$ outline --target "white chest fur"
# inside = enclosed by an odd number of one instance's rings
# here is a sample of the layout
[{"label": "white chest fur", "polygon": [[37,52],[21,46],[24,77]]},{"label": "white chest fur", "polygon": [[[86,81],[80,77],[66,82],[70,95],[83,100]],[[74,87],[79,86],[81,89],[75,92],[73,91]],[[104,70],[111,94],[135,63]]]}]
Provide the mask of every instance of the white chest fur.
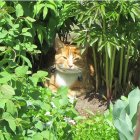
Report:
[{"label": "white chest fur", "polygon": [[78,79],[79,74],[77,73],[67,73],[59,71],[56,71],[56,74],[55,81],[58,86],[64,86],[71,87]]}]

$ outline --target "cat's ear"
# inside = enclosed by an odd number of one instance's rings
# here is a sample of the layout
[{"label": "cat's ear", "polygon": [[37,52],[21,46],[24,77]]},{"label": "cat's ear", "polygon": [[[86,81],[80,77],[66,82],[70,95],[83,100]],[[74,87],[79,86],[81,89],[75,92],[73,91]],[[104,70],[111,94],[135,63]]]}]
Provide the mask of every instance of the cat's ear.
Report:
[{"label": "cat's ear", "polygon": [[60,52],[62,48],[64,48],[65,45],[64,44],[60,39],[56,38],[55,39],[55,47],[56,53]]}]

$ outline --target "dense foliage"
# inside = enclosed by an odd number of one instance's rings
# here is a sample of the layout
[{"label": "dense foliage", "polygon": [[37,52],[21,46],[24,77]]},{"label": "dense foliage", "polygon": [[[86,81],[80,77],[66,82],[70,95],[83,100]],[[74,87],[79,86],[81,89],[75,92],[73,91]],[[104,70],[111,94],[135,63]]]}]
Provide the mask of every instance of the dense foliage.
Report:
[{"label": "dense foliage", "polygon": [[33,140],[37,139],[41,140],[46,139],[50,140],[53,139],[62,139],[68,137],[70,133],[64,133],[72,127],[67,119],[71,120],[78,115],[75,110],[73,106],[73,102],[68,99],[67,94],[67,88],[63,88],[59,89],[57,93],[52,93],[49,89],[40,87],[37,86],[37,82],[44,78],[48,73],[41,71],[39,71],[26,79],[26,74],[28,70],[27,67],[20,66],[15,69],[15,73],[12,76],[12,88],[10,85],[4,84],[0,87],[0,100],[1,98],[0,107],[0,140],[5,140],[3,139],[10,140],[29,139]]},{"label": "dense foliage", "polygon": [[[93,118],[88,120],[78,121],[77,113],[74,108],[75,101],[67,98],[67,88],[62,87],[56,93],[52,93],[50,89],[42,87],[38,84],[48,79],[48,73],[39,69],[42,68],[47,68],[50,59],[46,57],[49,53],[49,49],[53,47],[56,34],[66,42],[69,33],[70,33],[73,27],[77,34],[75,41],[85,51],[88,47],[92,47],[93,52],[92,52],[95,70],[96,91],[105,86],[107,91],[105,95],[110,100],[113,95],[127,93],[132,85],[139,85],[140,83],[138,74],[140,70],[139,64],[140,60],[139,38],[140,14],[140,4],[136,1],[109,1],[111,0],[103,1],[55,1],[51,0],[43,1],[39,1],[0,1],[0,100],[0,140],[18,140],[22,139],[35,140],[37,139],[42,140],[44,139],[53,140],[71,139],[80,140],[85,138],[90,140],[97,139],[117,139],[117,134],[112,124],[112,119],[104,116],[96,116]],[[130,120],[127,114],[126,121]],[[75,25],[77,25],[76,30]]]},{"label": "dense foliage", "polygon": [[127,93],[132,87],[132,83],[135,85],[140,86],[140,82],[138,82],[140,78],[138,75],[140,68],[140,50],[139,46],[140,28],[140,3],[136,1],[125,1],[121,0],[121,1],[116,0],[112,1],[108,0],[107,1],[85,2],[81,3],[78,8],[77,13],[76,19],[78,20],[79,30],[77,28],[76,31],[79,35],[79,37],[75,39],[78,44],[83,46],[83,48],[92,47],[93,53],[93,58],[96,75],[96,91],[103,86],[106,86],[106,95],[108,99],[109,99],[118,94]]},{"label": "dense foliage", "polygon": [[85,120],[81,123],[78,123],[75,128],[74,126],[73,134],[74,132],[73,137],[73,139],[76,140],[98,140],[96,139],[101,140],[110,140],[108,139],[114,140],[118,140],[118,135],[112,122],[112,115],[111,113],[113,112],[106,111],[104,115],[98,115],[88,118],[90,119]]}]

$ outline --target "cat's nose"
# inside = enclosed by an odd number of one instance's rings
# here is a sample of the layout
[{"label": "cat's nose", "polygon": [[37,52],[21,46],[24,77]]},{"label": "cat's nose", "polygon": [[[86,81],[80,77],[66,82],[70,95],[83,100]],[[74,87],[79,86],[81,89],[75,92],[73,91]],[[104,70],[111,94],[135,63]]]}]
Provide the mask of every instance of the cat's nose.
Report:
[{"label": "cat's nose", "polygon": [[74,65],[69,65],[69,68],[72,68],[73,66]]}]

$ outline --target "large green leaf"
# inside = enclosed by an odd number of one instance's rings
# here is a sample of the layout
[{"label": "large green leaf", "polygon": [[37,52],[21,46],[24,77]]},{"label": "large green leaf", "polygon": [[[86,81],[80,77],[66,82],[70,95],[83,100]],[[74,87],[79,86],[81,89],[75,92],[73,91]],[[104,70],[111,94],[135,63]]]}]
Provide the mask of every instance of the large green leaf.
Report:
[{"label": "large green leaf", "polygon": [[23,10],[22,5],[18,3],[16,6],[16,16],[18,17],[23,16],[24,11]]},{"label": "large green leaf", "polygon": [[119,118],[121,113],[124,108],[127,108],[125,107],[129,104],[126,102],[124,102],[120,100],[117,100],[117,101],[114,106],[113,109],[113,115],[114,119],[118,119]]},{"label": "large green leaf", "polygon": [[15,96],[15,91],[14,90],[11,86],[7,85],[4,85],[0,86],[0,91],[4,96],[6,98],[11,98],[14,94]]},{"label": "large green leaf", "polygon": [[130,114],[130,118],[132,119],[137,112],[138,103],[140,102],[140,89],[138,88],[135,89],[131,92],[130,93],[128,97],[129,102]]},{"label": "large green leaf", "polygon": [[26,75],[28,70],[28,66],[20,66],[15,69],[15,74],[20,77],[24,77]]},{"label": "large green leaf", "polygon": [[39,129],[41,132],[43,129],[43,123],[40,121],[39,121],[35,124],[35,128]]},{"label": "large green leaf", "polygon": [[13,77],[12,73],[10,76],[8,76],[0,78],[0,82],[1,84],[5,84],[13,78]]},{"label": "large green leaf", "polygon": [[52,3],[47,3],[46,6],[47,7],[54,11],[56,14],[56,8],[54,4]]},{"label": "large green leaf", "polygon": [[17,113],[17,109],[14,103],[10,100],[9,99],[6,103],[6,111],[10,113],[12,115],[18,114]]},{"label": "large green leaf", "polygon": [[[118,131],[123,134],[123,135],[126,139],[125,140],[132,140],[133,136],[131,132],[129,130],[126,122],[120,118],[116,120],[114,120],[114,124]],[[120,138],[120,140],[124,140],[123,139]]]},{"label": "large green leaf", "polygon": [[42,137],[41,133],[37,133],[33,136],[33,140],[43,140],[43,135]]},{"label": "large green leaf", "polygon": [[4,112],[2,116],[2,119],[6,120],[8,122],[9,126],[14,133],[15,133],[16,129],[16,125],[15,120],[11,115],[10,113],[6,112]]}]

